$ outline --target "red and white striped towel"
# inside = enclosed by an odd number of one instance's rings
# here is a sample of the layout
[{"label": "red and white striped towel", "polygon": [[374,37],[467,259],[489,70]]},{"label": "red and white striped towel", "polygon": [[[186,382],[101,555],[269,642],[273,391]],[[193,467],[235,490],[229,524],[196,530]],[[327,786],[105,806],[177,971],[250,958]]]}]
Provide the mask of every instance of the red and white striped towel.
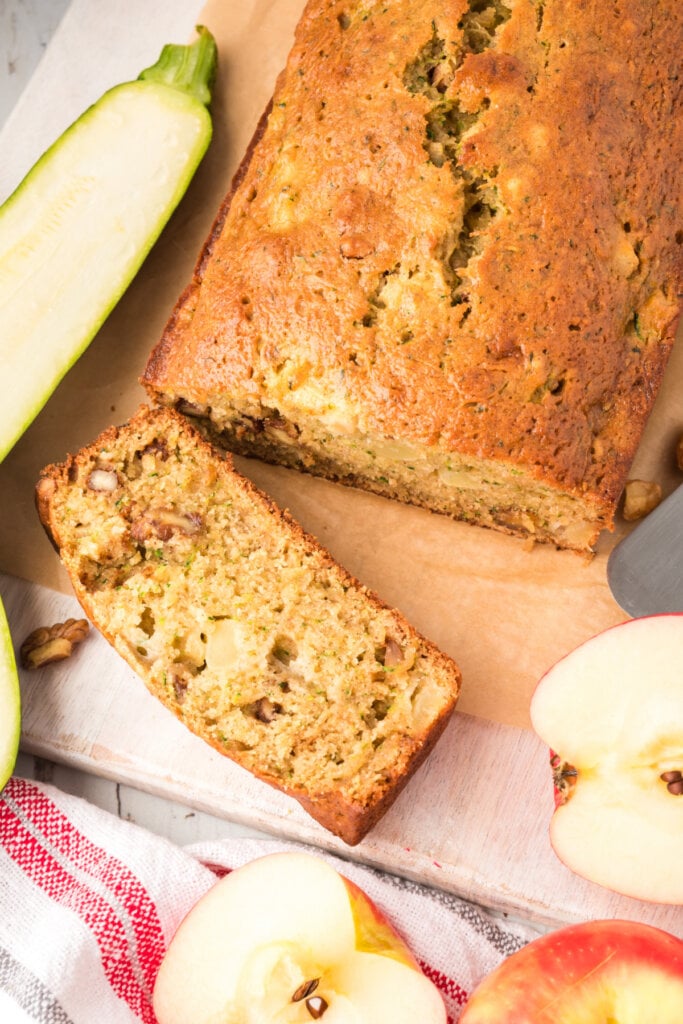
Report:
[{"label": "red and white striped towel", "polygon": [[[183,916],[220,875],[260,855],[294,846],[275,840],[229,839],[182,848],[54,788],[13,777],[0,797],[0,1023],[5,1024],[110,1024],[155,1023],[151,999],[156,974],[168,943]],[[324,854],[334,866],[364,889],[405,937],[428,975],[444,995],[451,1023],[456,1021],[470,991],[495,965],[534,936],[531,928],[504,925],[458,898]]]}]

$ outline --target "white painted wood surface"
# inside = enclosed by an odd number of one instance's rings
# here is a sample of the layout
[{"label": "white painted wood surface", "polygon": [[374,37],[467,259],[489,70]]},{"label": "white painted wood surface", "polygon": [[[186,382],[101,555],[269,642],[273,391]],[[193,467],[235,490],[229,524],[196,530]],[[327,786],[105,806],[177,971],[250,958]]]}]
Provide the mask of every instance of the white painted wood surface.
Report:
[{"label": "white painted wood surface", "polygon": [[[160,831],[182,842],[200,837],[189,814],[210,812],[203,825],[221,835],[223,823],[306,841],[451,891],[484,905],[551,924],[597,917],[620,917],[649,921],[683,936],[683,909],[651,906],[617,897],[573,876],[558,863],[548,846],[547,827],[553,805],[547,752],[531,733],[458,714],[435,752],[370,837],[351,851],[325,833],[294,803],[260,783],[195,739],[147,694],[140,682],[97,633],[93,635],[72,660],[34,674],[21,673],[24,720],[22,765],[31,772],[31,754],[54,759],[66,767],[48,769],[50,780],[75,790],[123,816],[136,814],[141,792],[166,798],[144,812]],[[0,589],[17,642],[35,626],[80,614],[75,602],[63,595],[7,577],[0,577]],[[127,39],[132,74],[142,65],[138,54],[148,31],[157,43],[189,33],[199,4],[178,0],[143,0],[135,6],[135,32],[120,26],[121,39]],[[27,108],[58,132],[83,106],[83,94],[69,88],[70,66],[62,46],[48,49],[42,70],[66,77],[66,101],[57,119],[38,87],[24,95],[13,115],[20,119]],[[0,169],[0,187],[28,167],[39,153],[39,133],[22,135],[22,146]],[[99,0],[74,0],[56,36],[63,45],[73,23],[96,25]],[[99,58],[95,53],[78,54],[88,67]]]},{"label": "white painted wood surface", "polygon": [[163,797],[91,772],[27,753],[20,752],[15,773],[21,777],[52,785],[61,791],[79,797],[117,817],[136,824],[182,847],[201,842],[219,841],[228,838],[244,837],[263,840],[273,838],[260,831],[196,809],[178,802],[173,797]]}]

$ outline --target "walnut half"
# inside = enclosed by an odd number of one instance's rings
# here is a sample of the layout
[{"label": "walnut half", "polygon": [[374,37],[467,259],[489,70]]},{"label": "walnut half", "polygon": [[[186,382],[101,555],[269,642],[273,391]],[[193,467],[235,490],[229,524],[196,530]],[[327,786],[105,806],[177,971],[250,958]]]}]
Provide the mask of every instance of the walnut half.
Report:
[{"label": "walnut half", "polygon": [[48,627],[40,627],[29,634],[20,647],[20,660],[23,668],[31,670],[41,668],[50,663],[68,658],[72,654],[74,647],[85,639],[89,631],[89,623],[84,619],[69,619],[63,623],[57,623]]},{"label": "walnut half", "polygon": [[651,512],[662,500],[662,488],[657,482],[633,479],[626,482],[623,516],[626,521],[633,521],[642,518]]}]

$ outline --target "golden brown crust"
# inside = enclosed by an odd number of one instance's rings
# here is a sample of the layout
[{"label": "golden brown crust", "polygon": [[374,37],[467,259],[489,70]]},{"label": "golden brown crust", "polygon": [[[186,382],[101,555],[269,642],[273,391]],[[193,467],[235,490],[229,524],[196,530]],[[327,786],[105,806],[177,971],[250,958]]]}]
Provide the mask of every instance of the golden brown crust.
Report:
[{"label": "golden brown crust", "polygon": [[[348,846],[356,846],[371,831],[393,804],[415,773],[432,751],[451,720],[453,707],[445,707],[423,741],[414,743],[400,770],[394,772],[383,788],[375,790],[365,805],[357,801],[350,800],[341,789],[327,791],[317,796],[307,790],[284,784],[267,773],[251,769],[252,774],[266,784],[296,800],[317,822],[334,835],[339,836]],[[209,743],[220,753],[240,764],[239,758],[226,752],[220,744]]]},{"label": "golden brown crust", "polygon": [[[351,845],[357,843],[386,811],[440,736],[454,708],[461,678],[455,664],[335,561],[292,517],[247,479],[235,472],[229,455],[217,452],[176,410],[141,408],[127,425],[107,429],[91,446],[44,470],[36,488],[36,503],[42,524],[59,551],[84,611],[106,638],[142,678],[150,691],[202,739],[267,783],[295,798],[325,827]],[[305,784],[276,772],[256,757],[248,760],[201,720],[188,718],[178,692],[161,686],[158,677],[138,654],[130,632],[112,626],[112,618],[135,601],[138,583],[124,596],[116,597],[125,575],[101,583],[109,555],[118,565],[123,564],[121,550],[137,564],[137,580],[153,580],[158,552],[146,554],[128,543],[140,521],[140,491],[135,491],[138,469],[127,484],[125,465],[142,450],[159,450],[159,441],[168,443],[154,468],[153,493],[164,493],[164,502],[170,502],[176,522],[186,492],[184,483],[175,481],[167,453],[183,450],[193,464],[211,468],[210,479],[228,480],[233,505],[238,491],[258,513],[259,537],[286,536],[288,550],[299,552],[303,563],[312,558],[317,576],[338,582],[337,593],[357,592],[371,618],[388,614],[396,643],[413,645],[434,676],[442,680],[439,701],[426,729],[422,724],[397,736],[391,766],[373,775],[373,786]],[[180,561],[173,562],[171,549],[163,558],[168,568],[166,583],[192,571],[186,550]],[[87,525],[87,507],[74,505],[84,494],[101,502]],[[85,575],[84,566],[96,556],[93,552],[95,542],[103,554],[95,575]],[[226,560],[231,564],[235,538],[221,534]],[[212,576],[216,571],[224,550],[211,547]],[[150,606],[153,618],[158,618],[153,596],[144,596],[142,607]],[[201,508],[208,513],[212,483],[201,497]],[[179,611],[177,630],[188,617],[194,621],[195,611]],[[240,580],[240,593],[248,593],[247,577]],[[131,612],[134,623],[141,615],[140,606]],[[110,517],[108,526],[101,527],[103,518]],[[102,536],[96,541],[94,534],[101,528]],[[107,497],[108,486],[116,491]]]},{"label": "golden brown crust", "polygon": [[[309,415],[310,389],[353,412],[366,432],[524,468],[528,476],[586,502],[608,526],[664,371],[678,321],[682,255],[678,179],[683,158],[682,133],[669,131],[680,117],[679,53],[683,42],[683,12],[674,0],[653,8],[643,0],[630,0],[619,7],[594,0],[572,9],[560,0],[532,3],[404,0],[389,7],[309,0],[268,121],[200,259],[195,278],[151,359],[143,381],[154,398],[210,403],[217,394],[288,409],[294,422]],[[476,19],[482,8],[494,27],[487,37]]]},{"label": "golden brown crust", "polygon": [[442,735],[451,718],[451,711],[444,709],[422,744],[415,744],[412,755],[401,772],[396,774],[381,796],[376,795],[372,802],[359,815],[358,808],[339,791],[326,794],[323,800],[311,799],[310,795],[303,793],[291,793],[310,814],[332,833],[341,836],[348,845],[356,845],[381,819],[403,790],[417,769],[427,758]]},{"label": "golden brown crust", "polygon": [[55,551],[59,554],[60,544],[56,524],[52,522],[51,509],[51,502],[56,486],[56,478],[58,474],[56,467],[48,467],[36,485],[35,496],[35,504],[40,520]]}]

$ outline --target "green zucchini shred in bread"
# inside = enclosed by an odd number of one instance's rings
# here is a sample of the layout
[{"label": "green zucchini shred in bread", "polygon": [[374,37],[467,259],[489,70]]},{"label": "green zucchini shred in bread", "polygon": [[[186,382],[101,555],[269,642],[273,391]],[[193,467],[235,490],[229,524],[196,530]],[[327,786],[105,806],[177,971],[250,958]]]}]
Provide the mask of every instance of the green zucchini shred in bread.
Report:
[{"label": "green zucchini shred in bread", "polygon": [[580,4],[555,0],[308,0],[274,98],[222,206],[189,282],[143,375],[150,397],[202,418],[229,449],[356,485],[468,521],[566,548],[590,552],[602,528],[612,528],[615,510],[666,365],[680,312],[683,251],[680,210],[683,8],[679,0],[586,0]]},{"label": "green zucchini shred in bread", "polygon": [[171,410],[142,408],[126,426],[108,429],[94,444],[43,472],[36,491],[40,516],[59,553],[86,613],[161,702],[192,731],[257,776],[296,798],[321,824],[350,844],[356,844],[387,808],[444,729],[458,696],[460,676],[456,665],[339,566],[309,535],[232,467],[230,456],[213,449],[183,417]]}]

